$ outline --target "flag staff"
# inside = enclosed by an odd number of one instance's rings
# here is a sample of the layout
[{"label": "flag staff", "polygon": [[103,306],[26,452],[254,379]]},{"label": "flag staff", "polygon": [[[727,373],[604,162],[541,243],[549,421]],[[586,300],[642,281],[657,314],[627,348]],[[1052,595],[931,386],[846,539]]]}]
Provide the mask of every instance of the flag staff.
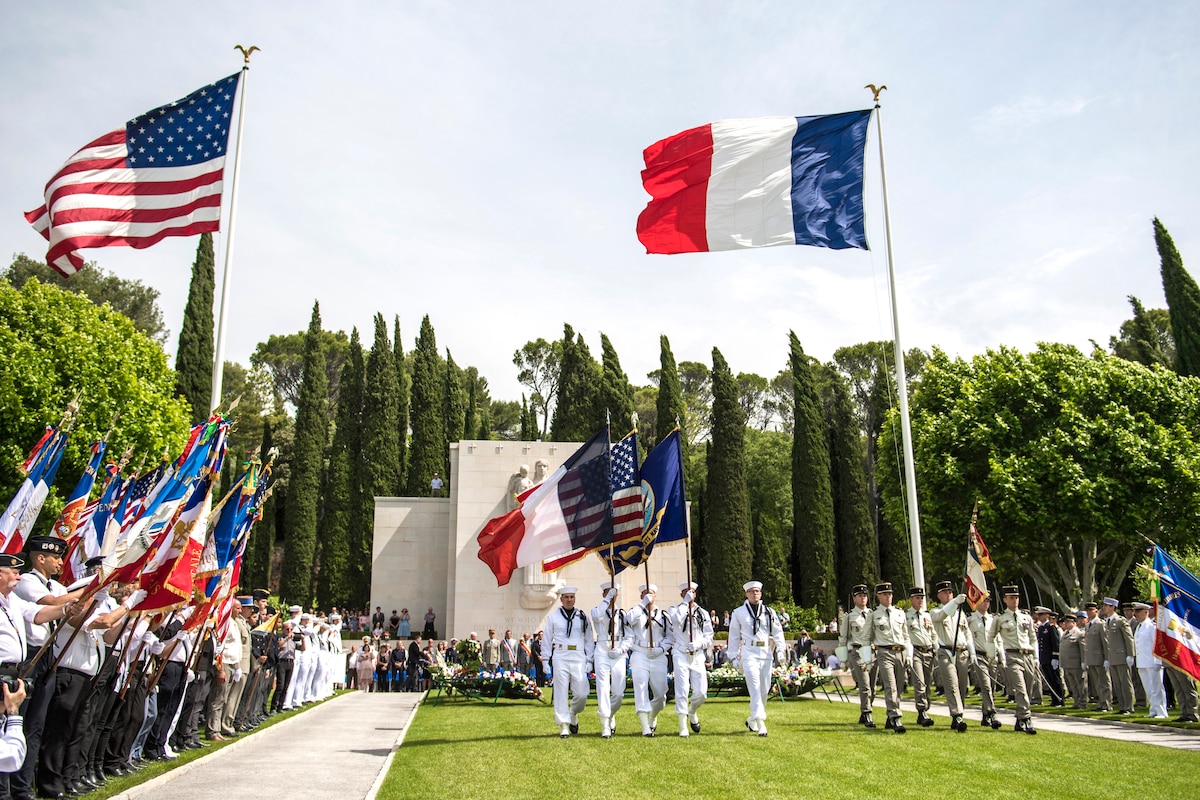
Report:
[{"label": "flag staff", "polygon": [[901,343],[888,199],[879,94],[888,87],[869,84],[864,87],[872,91],[875,103],[875,115],[880,165],[890,297],[893,323],[897,391],[901,418],[901,426],[905,479],[907,493],[909,525],[914,585],[923,587],[925,583],[911,429],[907,392],[907,383],[903,349]]},{"label": "flag staff", "polygon": [[239,102],[237,134],[230,194],[229,227],[226,244],[222,283],[221,299],[217,326],[211,387],[210,411],[215,410],[220,404],[222,387],[226,324],[226,311],[230,290],[231,268],[234,245],[234,232],[236,213],[239,168],[241,158],[249,64],[251,54],[261,48],[252,45],[248,48],[236,44],[234,49],[242,51],[244,62],[242,72]]}]

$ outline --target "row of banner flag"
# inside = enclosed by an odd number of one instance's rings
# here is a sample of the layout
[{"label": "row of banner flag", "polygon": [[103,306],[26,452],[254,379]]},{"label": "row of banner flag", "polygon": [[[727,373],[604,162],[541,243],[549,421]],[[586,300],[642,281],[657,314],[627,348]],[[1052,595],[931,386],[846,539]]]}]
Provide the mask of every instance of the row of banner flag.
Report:
[{"label": "row of banner flag", "polygon": [[[271,466],[252,458],[223,496],[213,494],[227,453],[227,440],[231,421],[217,413],[204,423],[194,426],[179,457],[140,474],[121,475],[129,454],[116,463],[105,463],[106,440],[93,443],[89,463],[50,530],[67,544],[60,581],[68,586],[85,577],[85,564],[99,565],[84,597],[116,583],[132,584],[141,599],[132,610],[139,613],[165,613],[193,605],[187,627],[196,627],[214,618],[219,634],[228,625],[251,528],[259,518],[270,489]],[[22,466],[25,478],[0,519],[0,552],[21,553],[53,483],[69,436],[69,425],[49,426]],[[90,499],[98,481],[101,485],[97,499]]]},{"label": "row of banner flag", "polygon": [[487,522],[477,537],[479,558],[490,567],[500,586],[507,584],[516,568],[537,565],[546,571],[559,569],[595,553],[613,574],[645,564],[656,544],[686,540],[688,529],[681,440],[678,427],[661,440],[640,464],[636,431],[612,445],[607,424],[542,482],[519,494],[516,508]]}]

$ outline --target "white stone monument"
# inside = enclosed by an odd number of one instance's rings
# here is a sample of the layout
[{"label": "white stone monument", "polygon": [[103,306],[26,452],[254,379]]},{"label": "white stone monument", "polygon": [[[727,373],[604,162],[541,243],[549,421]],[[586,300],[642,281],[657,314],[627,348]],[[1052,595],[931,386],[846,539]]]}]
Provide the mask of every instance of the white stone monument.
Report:
[{"label": "white stone monument", "polygon": [[[593,554],[554,573],[543,573],[538,565],[519,569],[507,586],[499,587],[490,569],[479,558],[476,538],[488,520],[515,507],[514,495],[543,478],[583,445],[576,443],[489,441],[450,444],[449,496],[416,498],[375,497],[371,608],[380,605],[387,615],[394,609],[408,608],[417,633],[427,607],[435,608],[439,639],[464,638],[474,630],[484,639],[489,628],[512,629],[515,635],[541,630],[554,603],[556,587],[569,584],[579,587],[579,606],[587,610],[600,601],[599,585],[609,577],[603,562]],[[686,580],[685,547],[681,542],[656,547],[649,564],[651,581],[659,586],[662,605],[677,603],[677,585]],[[622,571],[616,579],[622,584],[622,606],[636,604],[638,586],[646,581],[644,569]]]}]

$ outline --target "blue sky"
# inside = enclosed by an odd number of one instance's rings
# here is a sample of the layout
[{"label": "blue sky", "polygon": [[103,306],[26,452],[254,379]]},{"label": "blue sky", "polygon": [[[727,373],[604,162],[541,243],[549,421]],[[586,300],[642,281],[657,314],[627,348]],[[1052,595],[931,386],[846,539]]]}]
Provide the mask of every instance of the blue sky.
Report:
[{"label": "blue sky", "polygon": [[[399,315],[408,348],[425,313],[459,365],[477,365],[499,400],[520,397],[511,353],[531,338],[560,338],[564,320],[583,333],[598,358],[600,331],[609,335],[635,384],[658,365],[658,334],[668,334],[677,360],[707,361],[717,345],[734,370],[773,376],[786,362],[788,329],[794,329],[808,352],[827,360],[838,346],[891,337],[875,125],[868,144],[868,253],[796,247],[673,256],[646,256],[633,230],[647,197],[640,186],[641,149],[680,130],[722,118],[839,112],[871,105],[865,83],[885,83],[883,122],[903,343],[968,356],[1002,344],[1029,350],[1037,341],[1104,342],[1129,315],[1129,293],[1155,308],[1164,304],[1150,219],[1161,217],[1186,259],[1200,251],[1200,149],[1193,96],[1200,71],[1199,6],[1187,3],[821,3],[787,2],[431,3],[286,4],[209,2],[203,16],[170,3],[31,3],[7,9],[0,37],[0,246],[8,253],[44,254],[44,244],[20,215],[39,204],[42,185],[72,152],[96,136],[241,67],[233,44],[259,45],[250,73],[226,358],[246,363],[257,341],[305,327],[315,298],[329,329],[369,331],[374,311]],[[119,247],[83,252],[106,268],[157,287],[175,347],[196,240],[174,238],[142,252]]]}]

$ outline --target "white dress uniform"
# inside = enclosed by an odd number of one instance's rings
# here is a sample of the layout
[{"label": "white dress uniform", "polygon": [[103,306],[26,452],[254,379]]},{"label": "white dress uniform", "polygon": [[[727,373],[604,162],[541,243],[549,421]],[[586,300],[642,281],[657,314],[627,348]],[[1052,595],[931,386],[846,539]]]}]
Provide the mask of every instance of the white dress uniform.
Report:
[{"label": "white dress uniform", "polygon": [[[602,602],[591,610],[590,615],[592,628],[596,638],[593,655],[598,711],[601,724],[601,733],[604,738],[609,738],[615,729],[614,715],[622,704],[626,685],[628,646],[628,628],[625,612],[615,605],[610,608],[609,602]],[[619,584],[615,589],[606,583],[601,586],[606,591],[619,591]]]},{"label": "white dress uniform", "polygon": [[[673,641],[672,658],[674,673],[675,707],[680,726],[680,736],[689,736],[689,730],[699,732],[700,727],[698,710],[707,698],[708,681],[706,663],[706,652],[713,642],[713,628],[710,614],[703,607],[685,601],[670,608],[667,613]],[[697,585],[693,582],[689,588],[687,583],[681,585],[681,591],[696,591]]]},{"label": "white dress uniform", "polygon": [[[1136,666],[1146,693],[1149,711],[1148,716],[1152,718],[1167,718],[1166,698],[1163,680],[1163,668],[1162,661],[1154,655],[1154,646],[1158,627],[1149,618],[1138,625],[1134,633]],[[1135,609],[1145,608],[1147,604],[1133,603]]]},{"label": "white dress uniform", "polygon": [[[560,606],[549,613],[544,632],[544,652],[553,659],[553,697],[556,724],[562,726],[561,737],[578,731],[578,716],[584,709],[591,688],[587,674],[593,656],[594,642],[587,615],[575,607],[569,611]],[[560,594],[574,593],[574,587],[562,587]]]},{"label": "white dress uniform", "polygon": [[766,699],[771,687],[771,671],[775,651],[784,652],[785,646],[782,628],[775,611],[760,603],[754,607],[748,601],[733,611],[729,626],[728,652],[732,655],[733,663],[742,669],[750,697],[750,713],[746,724],[749,729],[761,735],[766,735]]},{"label": "white dress uniform", "polygon": [[[67,589],[57,581],[43,575],[35,569],[22,574],[13,592],[22,599],[36,605],[39,600],[47,595],[59,597],[67,593]],[[44,644],[51,630],[51,623],[41,624],[26,622],[26,643],[30,657]]]},{"label": "white dress uniform", "polygon": [[[638,714],[644,736],[653,736],[657,725],[657,717],[665,706],[667,686],[667,664],[666,653],[673,644],[666,613],[656,607],[648,612],[646,606],[639,604],[628,612],[627,620],[630,633],[630,667],[634,688],[635,708]],[[651,583],[649,590],[656,593],[656,589]]]},{"label": "white dress uniform", "polygon": [[[289,684],[282,709],[290,710],[305,702],[305,695],[312,670],[313,648],[313,642],[311,638],[311,629],[301,623],[302,615],[296,615],[292,620],[294,633],[301,634],[295,648],[293,679]],[[307,619],[307,614],[302,616]]]}]

